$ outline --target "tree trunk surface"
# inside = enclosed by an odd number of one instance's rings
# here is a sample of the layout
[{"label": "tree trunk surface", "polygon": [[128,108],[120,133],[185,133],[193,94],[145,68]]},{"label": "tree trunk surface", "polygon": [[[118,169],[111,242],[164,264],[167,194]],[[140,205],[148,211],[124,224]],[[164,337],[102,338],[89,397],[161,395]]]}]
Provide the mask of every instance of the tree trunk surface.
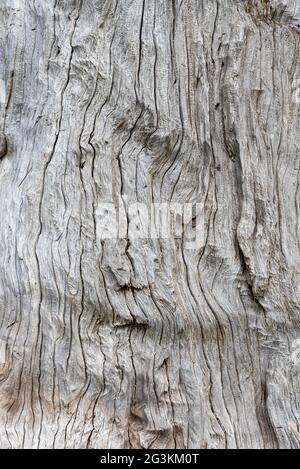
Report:
[{"label": "tree trunk surface", "polygon": [[[295,0],[1,0],[0,9],[0,448],[300,448],[300,118],[300,3]],[[181,236],[134,236],[134,232],[146,223],[146,215],[132,209],[135,203],[155,211],[170,204],[197,207],[190,218],[200,220],[200,240],[192,249],[186,221]],[[103,236],[113,220],[112,205],[123,213],[124,236]]]}]

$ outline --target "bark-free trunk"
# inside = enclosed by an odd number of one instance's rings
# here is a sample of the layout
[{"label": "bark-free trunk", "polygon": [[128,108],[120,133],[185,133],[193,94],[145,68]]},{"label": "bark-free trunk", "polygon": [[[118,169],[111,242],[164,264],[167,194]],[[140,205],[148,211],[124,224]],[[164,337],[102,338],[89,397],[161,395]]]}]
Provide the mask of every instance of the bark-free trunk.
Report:
[{"label": "bark-free trunk", "polygon": [[[300,448],[299,420],[300,416],[300,197],[299,179],[300,163],[300,9],[298,0],[0,0],[0,448],[141,448]],[[187,233],[177,237],[132,236],[138,216],[131,208],[136,201],[149,209],[167,203],[200,206],[201,243],[190,249]],[[106,204],[114,204],[124,211],[125,235],[118,237],[102,236]]]}]

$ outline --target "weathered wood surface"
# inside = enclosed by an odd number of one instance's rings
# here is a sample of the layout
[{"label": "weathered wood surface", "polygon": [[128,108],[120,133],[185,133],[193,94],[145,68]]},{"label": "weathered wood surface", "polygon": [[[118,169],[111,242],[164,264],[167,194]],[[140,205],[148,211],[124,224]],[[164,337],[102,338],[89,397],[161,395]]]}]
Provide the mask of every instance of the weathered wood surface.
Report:
[{"label": "weathered wood surface", "polygon": [[[300,62],[299,47],[300,2],[290,0],[2,0],[0,4],[0,373],[0,448],[150,448],[300,448],[299,420],[300,416],[300,212],[299,183],[300,159]],[[130,225],[135,221],[128,215],[128,239],[101,240],[99,208],[103,202],[118,202],[120,195],[124,210],[136,200],[150,206],[152,202],[203,203],[203,243],[197,250],[186,249],[186,239],[130,239]]]}]

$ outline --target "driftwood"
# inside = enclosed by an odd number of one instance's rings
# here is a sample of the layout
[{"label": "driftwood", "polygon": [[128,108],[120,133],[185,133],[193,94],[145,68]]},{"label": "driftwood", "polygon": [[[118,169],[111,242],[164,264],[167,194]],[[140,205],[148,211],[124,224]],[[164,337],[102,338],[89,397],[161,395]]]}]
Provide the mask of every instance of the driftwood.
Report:
[{"label": "driftwood", "polygon": [[[300,448],[299,420],[300,416],[300,200],[299,196],[300,146],[300,2],[293,0],[1,0],[0,11],[0,448]],[[146,212],[163,210],[162,221],[170,220],[171,232],[161,236],[149,235]],[[173,237],[176,208],[189,207],[187,218],[178,217],[182,233]],[[121,218],[122,235],[111,233],[115,206]],[[197,231],[199,235],[194,245],[190,237]]]}]

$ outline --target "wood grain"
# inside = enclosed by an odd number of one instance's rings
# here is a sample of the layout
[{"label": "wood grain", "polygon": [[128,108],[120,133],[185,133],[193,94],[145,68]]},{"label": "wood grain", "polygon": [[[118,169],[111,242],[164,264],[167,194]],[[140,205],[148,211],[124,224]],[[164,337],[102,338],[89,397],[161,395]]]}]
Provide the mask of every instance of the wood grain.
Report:
[{"label": "wood grain", "polygon": [[[300,448],[300,332],[300,204],[299,191],[300,151],[300,61],[299,50],[300,1],[296,0],[2,0],[0,7],[0,442],[0,448]],[[196,250],[187,249],[186,235],[179,239],[131,239],[130,230],[135,221],[128,208],[138,201],[148,207],[156,203],[202,204],[203,242]],[[126,237],[101,240],[99,210],[104,203],[120,204],[127,215]]]}]

